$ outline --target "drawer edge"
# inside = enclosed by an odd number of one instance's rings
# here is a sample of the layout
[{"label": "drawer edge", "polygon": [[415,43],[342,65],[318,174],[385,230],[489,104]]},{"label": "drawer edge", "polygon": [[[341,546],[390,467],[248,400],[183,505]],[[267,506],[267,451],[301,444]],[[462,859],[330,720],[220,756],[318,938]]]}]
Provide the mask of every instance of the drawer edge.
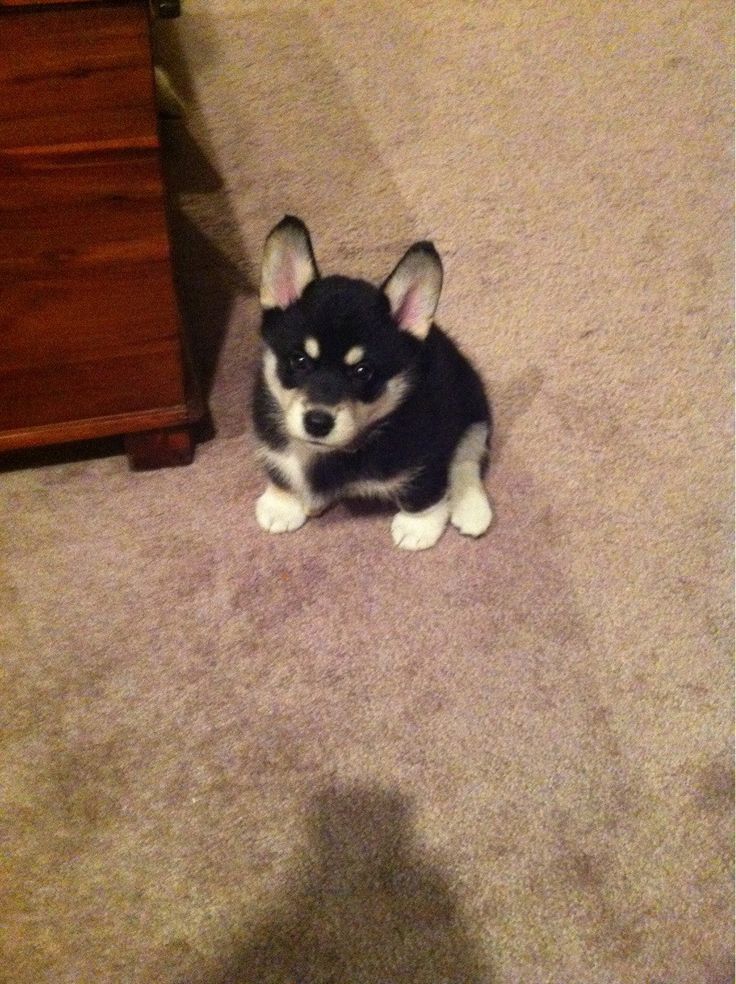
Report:
[{"label": "drawer edge", "polygon": [[0,452],[97,438],[106,437],[195,423],[201,415],[196,407],[182,405],[151,410],[130,412],[80,420],[39,425],[0,432]]}]

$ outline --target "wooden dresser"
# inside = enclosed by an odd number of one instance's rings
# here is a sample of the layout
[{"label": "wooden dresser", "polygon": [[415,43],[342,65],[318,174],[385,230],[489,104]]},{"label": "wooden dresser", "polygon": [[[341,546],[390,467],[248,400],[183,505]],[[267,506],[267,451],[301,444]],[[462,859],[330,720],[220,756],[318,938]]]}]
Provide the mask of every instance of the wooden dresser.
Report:
[{"label": "wooden dresser", "polygon": [[0,450],[123,434],[133,468],[189,463],[193,452],[189,426],[200,413],[190,385],[172,275],[160,157],[150,38],[150,17],[176,12],[172,0],[157,5],[137,0],[122,2],[0,0]]}]

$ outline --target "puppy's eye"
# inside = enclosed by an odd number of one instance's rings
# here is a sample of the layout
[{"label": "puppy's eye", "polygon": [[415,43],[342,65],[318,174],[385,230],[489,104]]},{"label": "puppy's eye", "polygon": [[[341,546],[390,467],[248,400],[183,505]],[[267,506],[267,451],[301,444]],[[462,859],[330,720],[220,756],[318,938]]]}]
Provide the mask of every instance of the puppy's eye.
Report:
[{"label": "puppy's eye", "polygon": [[374,368],[366,362],[361,362],[352,367],[351,373],[354,378],[362,382],[367,382],[371,380],[374,374]]},{"label": "puppy's eye", "polygon": [[294,371],[304,370],[311,366],[311,359],[303,352],[298,350],[291,353],[288,358],[289,368]]}]

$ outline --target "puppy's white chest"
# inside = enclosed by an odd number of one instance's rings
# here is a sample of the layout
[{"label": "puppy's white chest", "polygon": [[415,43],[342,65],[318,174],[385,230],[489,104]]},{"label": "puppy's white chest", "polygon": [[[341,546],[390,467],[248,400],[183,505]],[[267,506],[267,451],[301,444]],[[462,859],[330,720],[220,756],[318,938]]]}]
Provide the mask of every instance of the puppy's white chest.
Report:
[{"label": "puppy's white chest", "polygon": [[312,496],[311,488],[308,479],[308,471],[314,456],[313,452],[308,448],[291,443],[285,451],[276,451],[263,446],[260,450],[260,455],[266,464],[273,468],[282,476],[294,493],[307,500]]}]

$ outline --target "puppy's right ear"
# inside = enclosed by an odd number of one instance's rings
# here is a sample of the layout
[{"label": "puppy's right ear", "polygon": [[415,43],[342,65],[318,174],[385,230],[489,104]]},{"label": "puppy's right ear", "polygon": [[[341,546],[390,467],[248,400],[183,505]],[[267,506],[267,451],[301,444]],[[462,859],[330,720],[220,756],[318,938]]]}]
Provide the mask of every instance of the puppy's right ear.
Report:
[{"label": "puppy's right ear", "polygon": [[442,288],[443,273],[441,260],[433,244],[427,240],[413,244],[383,284],[383,289],[388,299],[394,320],[399,328],[410,333],[420,340],[425,340],[430,330]]},{"label": "puppy's right ear", "polygon": [[299,219],[288,214],[272,230],[266,239],[262,264],[260,295],[261,304],[264,309],[277,308],[284,309],[300,298],[306,286],[319,275],[307,226]]}]

